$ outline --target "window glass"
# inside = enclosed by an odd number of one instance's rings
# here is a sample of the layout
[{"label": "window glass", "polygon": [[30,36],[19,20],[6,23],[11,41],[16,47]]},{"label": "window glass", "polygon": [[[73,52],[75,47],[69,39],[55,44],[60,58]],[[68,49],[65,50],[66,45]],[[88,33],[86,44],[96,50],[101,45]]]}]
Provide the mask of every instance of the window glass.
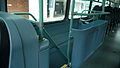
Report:
[{"label": "window glass", "polygon": [[102,2],[104,0],[99,0],[99,2]]},{"label": "window glass", "polygon": [[[63,20],[65,16],[66,1],[67,0],[43,0],[43,12],[44,22],[54,21]],[[35,1],[31,0],[8,0],[8,5],[7,3],[8,7],[8,12],[10,13],[23,12],[27,12],[33,14],[38,21],[39,19],[39,0],[33,0]],[[24,17],[31,19],[33,19],[29,16],[24,15]]]},{"label": "window glass", "polygon": [[93,2],[92,4],[92,8],[90,9],[93,9],[96,5],[101,6],[102,6],[102,3],[97,2]]},{"label": "window glass", "polygon": [[[7,9],[8,7],[8,12],[12,13],[21,12],[29,12],[29,11],[28,7],[29,9],[28,0],[8,0],[7,3],[8,1],[7,7],[8,5]],[[23,16],[26,17],[28,18],[28,16]]]},{"label": "window glass", "polygon": [[93,1],[97,1],[99,0],[95,0]]},{"label": "window glass", "polygon": [[[44,16],[44,21],[48,22],[47,21],[58,21],[58,20],[63,20],[65,16],[65,9],[66,9],[66,0],[48,0],[48,3],[47,3],[47,12],[46,12],[47,14],[46,17]],[[45,4],[45,3],[44,3]],[[45,9],[45,8],[44,9]],[[45,14],[44,14],[45,15]]]},{"label": "window glass", "polygon": [[[102,2],[93,2],[92,5],[92,10],[96,5],[101,6],[102,6]],[[109,1],[106,1],[105,6],[109,6]]]},{"label": "window glass", "polygon": [[[82,0],[75,0],[75,5],[74,12],[80,13],[84,10],[89,10],[89,7],[90,1]],[[71,18],[71,13],[72,1],[71,4],[70,11],[69,15],[70,13],[69,18]],[[74,16],[74,18],[79,18],[81,16]],[[87,13],[89,12],[84,12]]]}]

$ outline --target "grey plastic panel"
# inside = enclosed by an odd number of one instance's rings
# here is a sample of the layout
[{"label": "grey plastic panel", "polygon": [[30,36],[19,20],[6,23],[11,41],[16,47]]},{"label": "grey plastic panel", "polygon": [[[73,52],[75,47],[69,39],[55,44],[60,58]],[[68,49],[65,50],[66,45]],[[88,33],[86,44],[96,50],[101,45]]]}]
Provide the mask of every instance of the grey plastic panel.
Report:
[{"label": "grey plastic panel", "polygon": [[72,29],[72,34],[74,38],[74,43],[72,55],[72,59],[71,64],[72,62],[72,68],[80,68],[81,64],[86,60],[87,60],[87,59],[91,54],[95,52],[95,51],[102,43],[104,39],[105,34],[107,26],[107,21],[102,20],[98,20],[93,22],[92,22],[88,24],[81,25],[80,24],[79,29]]},{"label": "grey plastic panel", "polygon": [[47,39],[43,39],[45,40],[40,43],[39,58],[39,68],[49,68],[49,41]]},{"label": "grey plastic panel", "polygon": [[[14,25],[12,20],[8,19],[10,16],[6,14],[1,12],[0,15],[1,19],[3,19],[5,24],[6,24],[9,34],[10,40],[10,46],[11,44],[10,49],[10,55],[9,64],[9,68],[10,68],[14,67],[12,68],[18,67],[25,68],[24,65],[25,67],[24,63],[25,65],[23,57],[22,45],[21,47],[22,44],[21,43],[22,41],[21,40],[18,32],[15,25]],[[6,17],[7,17],[7,18],[6,19]],[[21,64],[21,62],[22,62],[22,63]]]},{"label": "grey plastic panel", "polygon": [[[34,28],[31,23],[27,20],[19,16],[13,15],[6,13],[0,12],[0,17],[4,19],[5,23],[7,26],[8,32],[9,30],[10,40],[10,55],[9,68],[49,68],[49,41],[45,39],[43,40],[45,41],[41,42],[38,39],[38,38],[37,34]],[[43,63],[40,62],[42,61]]]},{"label": "grey plastic panel", "polygon": [[14,23],[16,26],[19,32],[20,37],[21,37],[23,49],[24,53],[23,51],[24,57],[25,60],[23,61],[27,64],[26,65],[25,64],[26,68],[38,68],[38,63],[39,61],[38,60],[39,56],[38,58],[39,47],[39,43],[36,32],[35,31],[32,25],[27,21],[18,17],[15,17],[11,19],[15,19]]}]

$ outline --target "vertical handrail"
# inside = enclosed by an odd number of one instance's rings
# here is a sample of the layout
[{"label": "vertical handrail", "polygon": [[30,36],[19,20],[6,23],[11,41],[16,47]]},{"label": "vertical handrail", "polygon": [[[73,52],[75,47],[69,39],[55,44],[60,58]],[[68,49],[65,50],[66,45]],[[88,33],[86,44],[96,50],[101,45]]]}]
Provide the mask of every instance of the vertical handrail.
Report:
[{"label": "vertical handrail", "polygon": [[76,0],[72,0],[72,4],[71,17],[69,30],[69,33],[68,38],[69,38],[68,42],[67,55],[68,60],[68,64],[70,64],[70,55],[69,54],[71,41],[71,35],[73,22],[73,14],[74,16],[73,12],[74,13],[75,1]]},{"label": "vertical handrail", "polygon": [[70,7],[69,7],[71,3],[71,0],[67,0],[66,4],[66,8],[65,11],[66,9],[65,14],[65,19],[64,17],[65,20],[69,18]]},{"label": "vertical handrail", "polygon": [[39,30],[40,28],[41,36],[38,38],[41,40],[43,40],[43,0],[39,0],[39,21],[40,25]]},{"label": "vertical handrail", "polygon": [[[91,10],[93,2],[94,1],[90,1],[89,10]],[[90,11],[87,12],[90,13]]]},{"label": "vertical handrail", "polygon": [[105,10],[105,1],[107,0],[102,0],[102,12],[106,11]]}]

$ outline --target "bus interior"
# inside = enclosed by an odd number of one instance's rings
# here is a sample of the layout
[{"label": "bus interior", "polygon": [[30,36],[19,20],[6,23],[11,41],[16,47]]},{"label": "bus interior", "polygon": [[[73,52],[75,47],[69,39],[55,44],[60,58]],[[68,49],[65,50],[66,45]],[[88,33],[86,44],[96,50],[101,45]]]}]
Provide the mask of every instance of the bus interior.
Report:
[{"label": "bus interior", "polygon": [[0,0],[0,68],[120,68],[120,12],[120,1],[118,0]]}]

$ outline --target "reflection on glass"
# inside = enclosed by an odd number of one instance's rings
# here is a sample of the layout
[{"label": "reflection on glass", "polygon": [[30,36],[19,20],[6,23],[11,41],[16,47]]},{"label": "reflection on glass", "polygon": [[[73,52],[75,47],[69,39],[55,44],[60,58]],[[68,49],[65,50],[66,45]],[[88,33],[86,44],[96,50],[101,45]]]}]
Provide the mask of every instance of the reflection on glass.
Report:
[{"label": "reflection on glass", "polygon": [[[74,12],[81,13],[83,12],[81,11],[88,10],[89,10],[89,7],[90,1],[84,0],[75,0],[75,5]],[[71,18],[71,10],[72,4],[71,2],[70,13],[69,18]],[[80,16],[74,16],[74,18],[80,18]],[[85,12],[83,13],[87,13],[89,12]]]},{"label": "reflection on glass", "polygon": [[43,18],[46,20],[43,20],[47,22],[48,21],[52,21],[63,20],[65,15],[65,10],[66,4],[66,0],[47,0],[49,1],[48,4],[48,9],[47,14],[48,14],[47,18]]},{"label": "reflection on glass", "polygon": [[[66,1],[67,0],[43,0],[43,13],[44,17],[43,15],[44,19],[44,22],[53,21],[63,20],[65,15]],[[23,12],[27,12],[33,14],[38,21],[39,19],[39,0],[33,0],[35,1],[31,0],[8,0],[8,10],[10,13]],[[33,19],[32,18],[28,16],[23,16],[29,18],[29,19]]]}]

